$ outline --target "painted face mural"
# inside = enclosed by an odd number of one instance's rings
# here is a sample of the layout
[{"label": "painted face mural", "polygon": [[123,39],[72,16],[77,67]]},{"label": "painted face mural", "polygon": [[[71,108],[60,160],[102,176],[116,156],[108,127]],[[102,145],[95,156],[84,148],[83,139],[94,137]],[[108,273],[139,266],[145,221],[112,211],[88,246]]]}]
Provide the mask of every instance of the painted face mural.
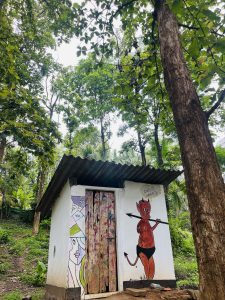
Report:
[{"label": "painted face mural", "polygon": [[155,250],[155,245],[153,231],[158,226],[159,220],[157,219],[154,226],[150,226],[149,220],[151,211],[151,207],[150,202],[143,199],[136,203],[137,209],[141,217],[130,214],[129,215],[141,219],[137,225],[137,232],[139,235],[138,243],[136,249],[137,257],[134,263],[129,260],[127,252],[124,254],[128,262],[131,266],[136,266],[139,257],[141,261],[144,268],[146,279],[153,279],[155,272],[155,265],[153,257]]},{"label": "painted face mural", "polygon": [[77,196],[72,196],[72,207],[70,221],[70,239],[69,243],[70,247],[69,254],[68,277],[68,287],[81,287],[83,290],[85,286],[84,269],[85,271],[85,236],[83,228],[84,228],[85,216],[85,198]]}]

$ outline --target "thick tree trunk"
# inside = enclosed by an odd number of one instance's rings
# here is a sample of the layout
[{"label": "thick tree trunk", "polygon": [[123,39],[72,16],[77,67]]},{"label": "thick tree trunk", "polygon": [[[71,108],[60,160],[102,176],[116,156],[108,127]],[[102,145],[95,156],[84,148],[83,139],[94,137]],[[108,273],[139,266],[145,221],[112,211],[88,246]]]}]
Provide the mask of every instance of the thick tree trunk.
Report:
[{"label": "thick tree trunk", "polygon": [[160,44],[161,58],[164,71],[164,77],[167,90],[169,94],[180,145],[186,183],[193,233],[195,244],[200,276],[200,284],[201,300],[221,300],[225,299],[225,253],[224,249],[225,241],[225,187],[218,163],[216,157],[209,131],[206,116],[201,107],[200,102],[186,65],[183,55],[179,39],[178,28],[176,19],[164,1],[160,1],[161,5],[157,8],[157,16]]},{"label": "thick tree trunk", "polygon": [[137,131],[138,139],[138,143],[141,156],[142,164],[144,166],[146,166],[147,162],[146,161],[145,151],[145,147],[142,143],[141,139],[141,135],[139,131]]}]

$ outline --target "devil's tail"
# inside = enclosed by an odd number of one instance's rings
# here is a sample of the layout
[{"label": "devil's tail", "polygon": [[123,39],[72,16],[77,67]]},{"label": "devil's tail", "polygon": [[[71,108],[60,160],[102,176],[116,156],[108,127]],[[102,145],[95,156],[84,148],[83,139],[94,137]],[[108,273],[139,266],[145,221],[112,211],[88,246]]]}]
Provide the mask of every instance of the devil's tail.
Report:
[{"label": "devil's tail", "polygon": [[136,265],[139,258],[137,255],[136,259],[134,263],[131,263],[128,257],[128,255],[125,251],[124,253],[124,257],[125,256],[128,262],[131,266],[135,266]]}]

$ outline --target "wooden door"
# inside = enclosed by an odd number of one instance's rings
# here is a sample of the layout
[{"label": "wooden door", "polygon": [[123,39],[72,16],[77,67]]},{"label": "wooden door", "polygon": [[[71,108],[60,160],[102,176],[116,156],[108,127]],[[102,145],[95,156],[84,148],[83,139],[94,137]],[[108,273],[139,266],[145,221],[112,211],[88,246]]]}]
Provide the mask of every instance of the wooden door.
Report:
[{"label": "wooden door", "polygon": [[86,201],[86,214],[85,218],[86,236],[86,258],[87,258],[85,270],[86,284],[86,294],[93,294],[116,291],[117,287],[116,253],[116,235],[115,212],[115,197],[114,192],[98,191],[87,190],[85,199]]}]

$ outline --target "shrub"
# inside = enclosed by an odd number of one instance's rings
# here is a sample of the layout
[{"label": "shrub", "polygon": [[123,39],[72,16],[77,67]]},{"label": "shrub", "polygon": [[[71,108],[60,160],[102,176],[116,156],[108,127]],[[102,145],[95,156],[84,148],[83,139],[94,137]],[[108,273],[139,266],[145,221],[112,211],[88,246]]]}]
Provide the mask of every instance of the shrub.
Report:
[{"label": "shrub", "polygon": [[40,227],[44,229],[48,229],[49,231],[51,223],[51,219],[49,218],[50,219],[45,219],[41,221],[40,226]]},{"label": "shrub", "polygon": [[170,224],[170,230],[173,249],[174,254],[177,255],[184,254],[187,256],[195,256],[195,252],[193,239],[192,234],[190,230],[190,222],[189,213],[185,212],[184,212],[179,215],[179,217],[173,218],[175,217],[171,217],[169,222]]},{"label": "shrub", "polygon": [[0,228],[0,244],[5,244],[9,242],[9,233],[5,230]]},{"label": "shrub", "polygon": [[29,285],[38,286],[42,286],[45,284],[47,269],[44,263],[38,261],[36,268],[33,273],[29,274],[23,273],[20,278],[23,282],[28,284]]},{"label": "shrub", "polygon": [[192,288],[197,288],[199,283],[198,271],[196,259],[194,258],[188,258],[183,256],[179,256],[175,258],[175,271],[178,282],[177,282],[179,287]]}]

